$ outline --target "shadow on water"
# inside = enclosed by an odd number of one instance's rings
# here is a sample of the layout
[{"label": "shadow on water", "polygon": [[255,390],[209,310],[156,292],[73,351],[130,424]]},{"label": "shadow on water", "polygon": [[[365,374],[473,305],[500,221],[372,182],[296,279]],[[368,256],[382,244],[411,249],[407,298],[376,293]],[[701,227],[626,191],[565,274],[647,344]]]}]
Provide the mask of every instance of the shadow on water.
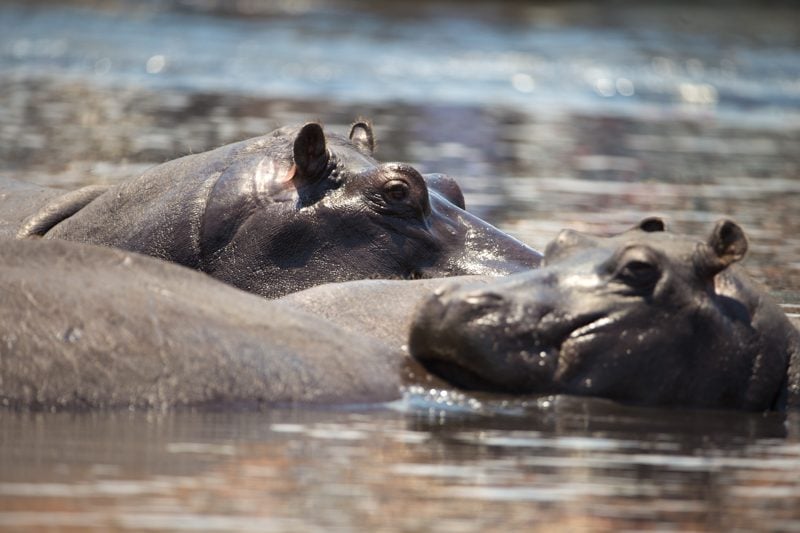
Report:
[{"label": "shadow on water", "polygon": [[[7,2],[0,6],[0,174],[58,187],[118,182],[166,160],[267,132],[281,125],[317,119],[342,132],[356,117],[370,117],[376,125],[379,159],[411,162],[424,171],[449,172],[464,186],[469,209],[540,249],[563,227],[596,232],[616,232],[651,214],[665,215],[677,230],[703,234],[718,217],[733,217],[746,229],[752,246],[745,266],[770,286],[791,315],[800,316],[800,60],[800,11],[790,3],[662,4],[631,3],[425,2],[201,1],[140,2],[87,0]],[[639,409],[602,401],[570,398],[513,399],[442,396],[443,391],[414,391],[401,404],[348,410],[279,409],[254,413],[131,413],[35,414],[0,412],[0,529],[51,530],[210,530],[217,531],[438,530],[442,531],[682,529],[799,530],[800,417],[791,415]]]}]

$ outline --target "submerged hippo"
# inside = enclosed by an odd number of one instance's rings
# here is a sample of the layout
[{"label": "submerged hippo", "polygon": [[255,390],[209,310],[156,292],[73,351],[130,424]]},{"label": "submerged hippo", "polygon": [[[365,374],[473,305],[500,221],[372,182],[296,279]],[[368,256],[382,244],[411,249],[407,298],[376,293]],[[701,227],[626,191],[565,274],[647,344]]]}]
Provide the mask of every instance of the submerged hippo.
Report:
[{"label": "submerged hippo", "polygon": [[638,227],[611,238],[593,237],[565,229],[545,250],[544,268],[482,285],[444,288],[423,305],[411,329],[410,351],[428,370],[462,388],[519,393],[562,393],[602,397],[636,404],[753,410],[781,409],[797,405],[800,397],[800,335],[778,306],[734,265],[747,251],[746,237],[738,225],[728,220],[719,222],[705,242],[666,231],[660,219],[645,219]]},{"label": "submerged hippo", "polygon": [[360,121],[353,126],[348,137],[325,133],[318,123],[279,129],[273,133],[158,165],[139,177],[111,187],[91,187],[67,193],[10,184],[0,185],[0,230],[16,229],[16,237],[57,238],[116,247],[154,256],[199,270],[244,290],[270,298],[327,282],[372,278],[423,278],[471,274],[502,275],[538,266],[540,254],[464,210],[463,195],[453,180],[442,175],[423,176],[409,164],[377,162],[373,157],[373,134],[369,125]]},{"label": "submerged hippo", "polygon": [[404,355],[396,348],[364,335],[343,329],[319,316],[296,310],[292,305],[252,295],[184,267],[126,251],[57,240],[2,240],[0,249],[0,405],[32,409],[167,408],[187,405],[219,408],[246,407],[290,402],[323,403],[380,402],[401,397]]}]

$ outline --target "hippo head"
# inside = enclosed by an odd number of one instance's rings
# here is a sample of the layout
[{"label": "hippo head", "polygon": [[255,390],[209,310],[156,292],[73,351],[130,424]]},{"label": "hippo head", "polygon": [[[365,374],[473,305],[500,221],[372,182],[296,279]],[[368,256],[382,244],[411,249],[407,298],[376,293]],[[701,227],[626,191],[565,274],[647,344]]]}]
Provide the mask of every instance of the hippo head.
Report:
[{"label": "hippo head", "polygon": [[318,123],[309,123],[300,128],[284,128],[260,139],[237,153],[234,163],[221,171],[208,196],[200,228],[201,268],[210,274],[251,292],[274,297],[326,282],[373,278],[412,278],[475,274],[502,275],[538,266],[540,254],[464,210],[463,195],[454,180],[438,174],[424,176],[407,163],[378,163],[373,157],[374,140],[371,127],[362,121],[352,126],[349,137],[325,133]]},{"label": "hippo head", "polygon": [[[668,232],[660,219],[649,218],[627,232],[611,237],[593,237],[565,229],[546,249],[543,268],[476,286],[445,286],[421,306],[413,324],[409,344],[412,355],[435,374],[462,388],[506,393],[569,394],[597,396],[636,404],[755,409],[766,409],[773,405],[787,366],[786,346],[774,350],[757,321],[765,295],[756,293],[730,265],[743,257],[748,246],[741,228],[729,220],[719,222],[704,242]],[[771,317],[761,322],[778,322]]]}]

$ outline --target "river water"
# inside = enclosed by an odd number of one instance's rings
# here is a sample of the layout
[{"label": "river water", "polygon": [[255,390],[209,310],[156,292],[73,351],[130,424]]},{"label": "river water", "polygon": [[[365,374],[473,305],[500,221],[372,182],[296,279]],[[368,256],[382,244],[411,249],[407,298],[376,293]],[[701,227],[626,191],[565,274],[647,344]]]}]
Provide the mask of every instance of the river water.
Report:
[{"label": "river water", "polygon": [[[702,235],[722,216],[736,219],[751,238],[747,269],[767,286],[795,319],[800,309],[800,11],[790,3],[660,4],[619,3],[391,2],[366,6],[356,2],[179,0],[145,1],[4,2],[0,7],[0,175],[61,187],[118,181],[163,161],[269,131],[280,125],[318,119],[341,132],[358,116],[373,119],[378,138],[378,159],[411,162],[424,171],[448,172],[463,184],[469,209],[539,249],[563,227],[602,233],[620,231],[646,215],[663,215],[674,229]],[[800,418],[796,416],[628,408],[595,399],[463,397],[449,391],[412,391],[397,404],[334,409],[287,407],[262,412],[208,413],[0,413],[0,530],[290,531],[693,530],[800,531]]]}]

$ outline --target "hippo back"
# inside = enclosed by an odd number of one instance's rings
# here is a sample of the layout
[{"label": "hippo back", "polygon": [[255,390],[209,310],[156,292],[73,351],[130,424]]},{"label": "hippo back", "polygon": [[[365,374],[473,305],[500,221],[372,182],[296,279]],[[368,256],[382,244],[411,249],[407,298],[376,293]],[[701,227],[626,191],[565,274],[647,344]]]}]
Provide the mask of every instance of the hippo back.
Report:
[{"label": "hippo back", "polygon": [[201,228],[209,196],[217,181],[228,172],[235,171],[237,166],[256,158],[263,159],[263,152],[276,153],[272,146],[285,140],[279,137],[264,136],[221,147],[212,151],[186,156],[154,167],[137,178],[118,184],[74,214],[65,218],[46,232],[46,238],[59,238],[121,248],[164,259],[197,269],[201,266]]},{"label": "hippo back", "polygon": [[42,409],[121,407],[167,408],[184,405],[221,407],[268,405],[278,403],[342,403],[392,400],[400,396],[400,353],[379,342],[352,334],[319,317],[246,293],[183,267],[125,251],[55,240],[0,240],[0,400],[7,406]]}]

